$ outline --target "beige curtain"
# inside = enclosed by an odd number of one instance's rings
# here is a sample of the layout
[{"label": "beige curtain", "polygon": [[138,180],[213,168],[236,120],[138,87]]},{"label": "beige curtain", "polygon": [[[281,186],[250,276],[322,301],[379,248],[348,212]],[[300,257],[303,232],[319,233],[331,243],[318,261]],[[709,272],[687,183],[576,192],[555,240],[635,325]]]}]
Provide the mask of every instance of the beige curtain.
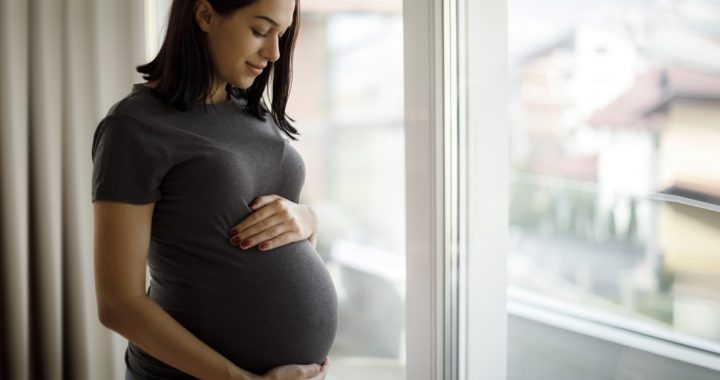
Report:
[{"label": "beige curtain", "polygon": [[144,60],[143,0],[0,0],[0,287],[0,379],[124,379],[123,353],[127,342],[119,335],[106,329],[98,322],[94,289],[93,260],[93,216],[90,190],[91,170],[91,141],[95,126],[113,103],[129,92],[131,84],[142,81],[133,68]]}]

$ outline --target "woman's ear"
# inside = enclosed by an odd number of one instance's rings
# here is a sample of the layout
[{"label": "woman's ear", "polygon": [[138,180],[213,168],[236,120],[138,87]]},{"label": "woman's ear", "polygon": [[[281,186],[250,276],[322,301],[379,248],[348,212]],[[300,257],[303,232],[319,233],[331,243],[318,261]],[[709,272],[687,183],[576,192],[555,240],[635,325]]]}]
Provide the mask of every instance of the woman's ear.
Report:
[{"label": "woman's ear", "polygon": [[214,10],[207,0],[197,0],[194,7],[194,17],[196,22],[202,31],[209,34],[212,19],[214,16]]}]

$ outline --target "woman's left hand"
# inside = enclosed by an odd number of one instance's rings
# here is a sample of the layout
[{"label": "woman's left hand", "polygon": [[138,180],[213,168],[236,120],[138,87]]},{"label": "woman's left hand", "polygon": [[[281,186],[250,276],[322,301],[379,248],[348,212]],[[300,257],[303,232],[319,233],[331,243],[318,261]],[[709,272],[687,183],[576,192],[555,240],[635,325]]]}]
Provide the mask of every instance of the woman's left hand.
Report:
[{"label": "woman's left hand", "polygon": [[318,221],[314,212],[309,206],[293,202],[278,195],[271,194],[257,197],[250,204],[253,213],[230,230],[230,236],[231,244],[242,249],[247,249],[259,244],[259,249],[265,251],[297,241],[308,239],[314,244],[314,235],[317,229]]}]

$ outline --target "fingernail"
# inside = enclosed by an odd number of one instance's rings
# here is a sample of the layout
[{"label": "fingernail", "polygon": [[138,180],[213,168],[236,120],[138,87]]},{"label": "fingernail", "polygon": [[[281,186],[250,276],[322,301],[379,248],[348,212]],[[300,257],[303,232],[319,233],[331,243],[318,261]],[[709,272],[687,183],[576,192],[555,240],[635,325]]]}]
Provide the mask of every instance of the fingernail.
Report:
[{"label": "fingernail", "polygon": [[241,244],[241,247],[244,248],[248,247],[249,243],[246,239],[245,242],[244,240]]},{"label": "fingernail", "polygon": [[239,237],[235,237],[231,239],[231,244],[235,246],[236,245],[237,245],[240,240]]},{"label": "fingernail", "polygon": [[232,229],[230,233],[230,235],[231,237],[237,235],[238,233],[237,229]]},{"label": "fingernail", "polygon": [[262,250],[266,249],[268,246],[267,242],[262,244],[258,247]]}]

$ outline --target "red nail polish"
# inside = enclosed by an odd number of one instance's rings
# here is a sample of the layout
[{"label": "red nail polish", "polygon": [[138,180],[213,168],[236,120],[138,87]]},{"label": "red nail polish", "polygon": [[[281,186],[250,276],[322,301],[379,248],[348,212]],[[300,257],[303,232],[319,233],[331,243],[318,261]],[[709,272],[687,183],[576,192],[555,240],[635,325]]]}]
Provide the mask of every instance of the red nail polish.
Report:
[{"label": "red nail polish", "polygon": [[264,243],[260,245],[260,249],[266,249],[268,246],[268,244],[266,243]]},{"label": "red nail polish", "polygon": [[238,233],[237,229],[232,229],[230,235],[232,237],[238,234]]}]

